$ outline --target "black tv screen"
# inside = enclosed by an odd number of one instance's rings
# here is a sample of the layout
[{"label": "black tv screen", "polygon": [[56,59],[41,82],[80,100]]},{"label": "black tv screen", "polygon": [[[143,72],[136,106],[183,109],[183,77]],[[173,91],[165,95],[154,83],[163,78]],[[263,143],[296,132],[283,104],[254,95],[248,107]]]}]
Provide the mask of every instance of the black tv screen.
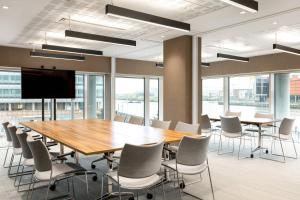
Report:
[{"label": "black tv screen", "polygon": [[75,71],[69,70],[60,70],[40,69],[26,68],[22,68],[21,73],[21,93],[22,99],[39,99],[43,98],[47,99],[54,98],[75,98]]}]

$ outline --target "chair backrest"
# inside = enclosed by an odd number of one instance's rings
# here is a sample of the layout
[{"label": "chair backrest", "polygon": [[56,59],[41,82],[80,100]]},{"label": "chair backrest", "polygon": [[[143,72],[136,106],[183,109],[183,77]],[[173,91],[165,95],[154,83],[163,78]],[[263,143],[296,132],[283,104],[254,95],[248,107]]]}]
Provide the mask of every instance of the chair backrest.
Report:
[{"label": "chair backrest", "polygon": [[27,137],[27,142],[30,149],[32,153],[34,161],[35,169],[40,172],[48,171],[52,169],[52,165],[49,153],[47,148],[44,143],[40,140],[35,140],[31,137]]},{"label": "chair backrest", "polygon": [[274,117],[274,115],[272,114],[256,113],[255,112],[255,116],[253,117],[258,118],[264,118],[273,119]]},{"label": "chair backrest", "polygon": [[196,134],[198,134],[199,128],[200,125],[198,124],[189,124],[179,121],[178,121],[176,125],[174,130],[178,132],[186,132]]},{"label": "chair backrest", "polygon": [[125,144],[121,154],[119,167],[118,174],[120,176],[130,178],[143,178],[148,177],[155,174],[160,170],[161,164],[161,159],[163,147],[164,143],[163,142],[156,144],[152,145],[138,146],[135,145]]},{"label": "chair backrest", "polygon": [[12,139],[12,144],[13,148],[21,148],[21,146],[17,137],[16,133],[17,129],[16,126],[8,125],[8,132],[9,132]]},{"label": "chair backrest", "polygon": [[125,114],[124,116],[122,115],[115,115],[114,120],[115,121],[121,122],[125,122],[126,118]]},{"label": "chair backrest", "polygon": [[294,119],[284,118],[281,122],[279,129],[279,134],[288,135],[292,133],[292,131],[295,119],[294,121]]},{"label": "chair backrest", "polygon": [[131,124],[142,125],[144,124],[144,119],[141,117],[134,116],[130,116],[130,118],[128,122],[129,123]]},{"label": "chair backrest", "polygon": [[176,157],[177,163],[178,164],[186,165],[191,166],[200,165],[204,163],[206,161],[207,157],[209,141],[211,136],[206,137],[202,137],[196,138],[185,136],[180,142]]},{"label": "chair backrest", "polygon": [[8,142],[12,142],[12,139],[7,127],[8,127],[9,123],[10,122],[6,122],[2,123],[4,130],[6,134],[6,139]]},{"label": "chair backrest", "polygon": [[166,130],[170,128],[171,121],[166,121],[156,120],[152,120],[151,127],[164,129]]},{"label": "chair backrest", "polygon": [[33,157],[33,156],[27,142],[28,133],[23,131],[20,129],[18,129],[16,133],[17,133],[17,137],[20,143],[22,150],[22,154],[24,158],[28,159],[32,159]]},{"label": "chair backrest", "polygon": [[225,116],[227,116],[230,117],[228,116],[235,117],[241,117],[241,112],[236,112],[226,111]]},{"label": "chair backrest", "polygon": [[202,131],[203,129],[206,130],[211,129],[211,123],[209,118],[208,115],[202,115],[200,119],[200,126]]},{"label": "chair backrest", "polygon": [[239,118],[237,117],[224,117],[220,116],[221,120],[221,127],[222,131],[229,133],[232,133],[241,134],[242,130],[241,124]]}]

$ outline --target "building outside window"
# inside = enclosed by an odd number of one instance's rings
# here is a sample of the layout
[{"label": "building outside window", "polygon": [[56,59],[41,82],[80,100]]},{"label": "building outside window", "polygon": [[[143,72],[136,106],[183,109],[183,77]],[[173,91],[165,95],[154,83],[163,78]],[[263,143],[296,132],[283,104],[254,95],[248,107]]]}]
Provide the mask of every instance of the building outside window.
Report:
[{"label": "building outside window", "polygon": [[150,95],[149,93],[150,103],[149,107],[150,113],[150,119],[159,119],[159,79],[157,78],[151,78],[150,81],[150,91],[149,89]]}]

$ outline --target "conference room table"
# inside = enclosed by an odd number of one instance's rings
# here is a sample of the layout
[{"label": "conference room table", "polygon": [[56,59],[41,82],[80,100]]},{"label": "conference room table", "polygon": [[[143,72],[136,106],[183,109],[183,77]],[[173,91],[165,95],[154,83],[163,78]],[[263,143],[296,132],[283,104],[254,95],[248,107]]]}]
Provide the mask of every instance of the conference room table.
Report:
[{"label": "conference room table", "polygon": [[[265,118],[247,117],[239,117],[241,124],[248,125],[252,125],[257,127],[258,139],[258,146],[253,150],[252,151],[250,157],[253,158],[254,156],[254,152],[265,149],[267,150],[266,154],[268,151],[267,148],[263,147],[262,144],[262,127],[272,125],[277,122],[279,122],[282,120],[270,118]],[[220,116],[213,116],[209,118],[212,121],[221,121]]]},{"label": "conference room table", "polygon": [[21,122],[22,126],[29,128],[47,138],[49,138],[61,144],[61,153],[63,153],[63,146],[69,147],[75,151],[75,157],[76,163],[79,163],[79,153],[86,155],[105,154],[109,154],[122,149],[126,143],[137,145],[144,145],[156,143],[162,141],[168,144],[179,142],[184,136],[190,136],[193,134],[189,133],[178,132],[171,130],[166,130],[145,126],[135,125],[127,123],[112,121],[97,119],[88,119],[84,120],[64,120],[50,121],[28,122]]}]

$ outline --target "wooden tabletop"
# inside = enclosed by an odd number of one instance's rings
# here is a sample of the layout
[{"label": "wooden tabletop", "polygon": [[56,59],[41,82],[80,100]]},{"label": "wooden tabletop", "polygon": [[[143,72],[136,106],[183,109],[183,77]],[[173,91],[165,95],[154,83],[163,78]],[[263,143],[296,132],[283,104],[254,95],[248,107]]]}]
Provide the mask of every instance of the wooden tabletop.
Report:
[{"label": "wooden tabletop", "polygon": [[183,136],[189,136],[193,134],[189,133],[183,133],[144,126],[134,125],[126,123],[96,119],[91,119],[87,120],[72,120],[50,121],[28,122],[21,122],[22,125],[35,131],[48,138],[52,139],[81,153],[87,155],[111,152],[123,149],[125,143],[128,143],[136,145],[142,145],[155,143],[161,141],[168,143],[172,143],[179,142]]},{"label": "wooden tabletop", "polygon": [[[269,124],[277,122],[278,122],[282,121],[278,119],[267,118],[263,118],[247,117],[239,117],[241,123],[245,124],[260,125]],[[213,121],[220,121],[220,117],[218,116],[214,116],[216,117],[211,117],[209,118]]]}]

